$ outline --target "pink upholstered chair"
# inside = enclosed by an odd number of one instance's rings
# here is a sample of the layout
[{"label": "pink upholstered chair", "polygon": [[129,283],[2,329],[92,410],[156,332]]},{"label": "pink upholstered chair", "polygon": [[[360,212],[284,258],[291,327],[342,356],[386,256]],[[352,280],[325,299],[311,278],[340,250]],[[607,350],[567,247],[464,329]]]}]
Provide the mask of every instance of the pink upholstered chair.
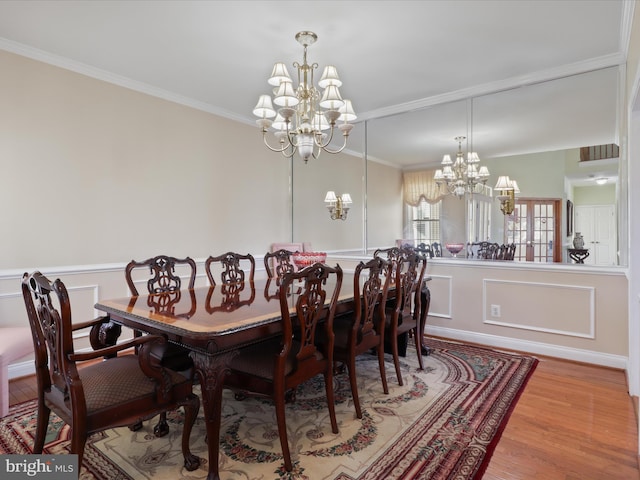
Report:
[{"label": "pink upholstered chair", "polygon": [[298,251],[299,252],[307,252],[312,251],[311,243],[307,242],[299,242],[295,243],[273,243],[271,246],[271,253],[282,249],[287,250],[294,252]]},{"label": "pink upholstered chair", "polygon": [[9,388],[8,384],[9,380],[8,367],[11,362],[31,354],[34,350],[30,327],[0,327],[0,406],[0,415],[3,417],[8,414],[9,406]]}]

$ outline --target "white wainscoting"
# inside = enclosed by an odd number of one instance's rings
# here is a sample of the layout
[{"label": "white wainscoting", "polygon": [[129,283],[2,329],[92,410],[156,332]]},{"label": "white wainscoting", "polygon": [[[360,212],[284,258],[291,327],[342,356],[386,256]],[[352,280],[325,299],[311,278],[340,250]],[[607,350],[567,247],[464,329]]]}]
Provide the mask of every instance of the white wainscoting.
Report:
[{"label": "white wainscoting", "polygon": [[[453,293],[452,276],[440,275],[428,275],[432,279],[426,283],[432,294],[431,299],[429,310],[429,316],[438,317],[446,319],[451,319],[452,313]],[[433,294],[434,290],[438,295]]]},{"label": "white wainscoting", "polygon": [[[124,276],[125,263],[120,264],[109,264],[53,267],[38,269],[52,281],[59,277],[64,282],[70,297],[73,322],[80,322],[92,319],[104,314],[93,307],[101,299],[122,297],[130,295]],[[34,267],[17,270],[0,270],[0,326],[29,326],[21,289],[22,276],[25,271],[32,272]],[[33,357],[27,357],[9,365],[9,378],[15,378],[35,373]],[[195,259],[197,267],[196,286],[203,286],[209,284],[204,268],[205,259]],[[77,351],[81,351],[90,348],[88,340],[89,331],[75,333]],[[262,257],[256,257],[256,279],[266,275]],[[135,285],[140,285],[139,291],[146,291],[146,281],[140,278],[134,278]],[[179,272],[180,277],[188,282],[188,273]],[[124,331],[122,339],[130,338]]]},{"label": "white wainscoting", "polygon": [[[484,323],[528,330],[593,339],[595,335],[595,288],[586,286],[519,281],[483,279],[483,301]],[[491,305],[500,305],[500,319],[491,316]],[[562,328],[558,328],[557,317],[564,318]],[[527,311],[526,316],[521,313]]]}]

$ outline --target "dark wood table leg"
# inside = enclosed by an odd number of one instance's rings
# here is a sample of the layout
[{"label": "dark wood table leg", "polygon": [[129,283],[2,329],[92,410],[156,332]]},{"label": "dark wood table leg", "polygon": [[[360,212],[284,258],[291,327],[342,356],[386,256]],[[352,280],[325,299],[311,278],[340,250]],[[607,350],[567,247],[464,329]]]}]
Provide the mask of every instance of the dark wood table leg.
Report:
[{"label": "dark wood table leg", "polygon": [[419,331],[422,332],[423,337],[423,341],[421,347],[421,351],[423,355],[431,355],[431,349],[424,344],[424,333],[426,326],[426,322],[428,315],[430,304],[431,297],[429,289],[426,282],[432,279],[427,277],[421,291],[421,303],[420,322],[420,326]]},{"label": "dark wood table leg", "polygon": [[224,379],[229,370],[229,362],[236,352],[230,352],[214,355],[194,351],[190,354],[194,362],[195,371],[200,381],[203,408],[205,420],[209,461],[209,468],[207,480],[220,480],[218,468],[219,458],[219,444],[220,438],[222,394],[224,383]]}]

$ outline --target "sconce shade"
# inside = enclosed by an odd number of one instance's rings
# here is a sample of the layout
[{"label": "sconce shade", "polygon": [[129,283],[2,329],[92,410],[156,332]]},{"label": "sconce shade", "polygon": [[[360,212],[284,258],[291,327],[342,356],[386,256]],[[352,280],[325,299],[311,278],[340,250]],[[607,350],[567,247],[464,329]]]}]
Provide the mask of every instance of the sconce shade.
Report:
[{"label": "sconce shade", "polygon": [[498,180],[494,189],[498,191],[504,191],[512,189],[513,187],[510,180],[508,176],[499,176]]},{"label": "sconce shade", "polygon": [[337,202],[337,198],[334,191],[328,191],[327,193],[324,201],[326,202],[333,203]]}]

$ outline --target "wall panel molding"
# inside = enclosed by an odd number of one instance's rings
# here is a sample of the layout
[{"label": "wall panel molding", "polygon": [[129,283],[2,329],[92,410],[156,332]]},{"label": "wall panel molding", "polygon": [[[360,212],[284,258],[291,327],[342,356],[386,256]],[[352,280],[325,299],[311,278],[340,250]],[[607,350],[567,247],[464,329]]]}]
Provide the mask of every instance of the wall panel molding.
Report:
[{"label": "wall panel molding", "polygon": [[[574,337],[595,339],[595,288],[588,286],[535,282],[483,279],[483,323],[493,325]],[[569,328],[560,329],[553,323],[558,316],[566,319],[569,324]],[[500,319],[491,316],[491,305],[497,305],[501,310]],[[522,323],[521,318],[537,321],[537,323]],[[526,316],[522,315],[522,311],[527,312]]]}]

